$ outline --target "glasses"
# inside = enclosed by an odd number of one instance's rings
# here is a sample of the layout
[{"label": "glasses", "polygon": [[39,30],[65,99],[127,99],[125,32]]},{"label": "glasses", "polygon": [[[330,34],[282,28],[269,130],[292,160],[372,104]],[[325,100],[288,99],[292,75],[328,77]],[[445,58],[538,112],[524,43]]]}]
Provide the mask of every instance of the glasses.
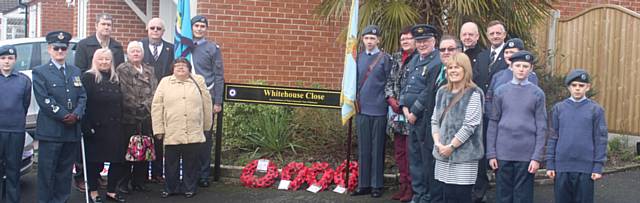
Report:
[{"label": "glasses", "polygon": [[56,51],[66,51],[67,49],[67,47],[53,47],[53,50]]},{"label": "glasses", "polygon": [[571,87],[581,87],[582,88],[586,86],[586,84],[573,83],[572,82]]},{"label": "glasses", "polygon": [[156,26],[152,26],[148,28],[151,30],[160,31],[164,30],[162,29],[164,28]]},{"label": "glasses", "polygon": [[439,48],[439,51],[442,52],[449,51],[447,52],[452,52],[456,50],[457,50],[457,48],[453,48],[449,47],[451,48]]}]

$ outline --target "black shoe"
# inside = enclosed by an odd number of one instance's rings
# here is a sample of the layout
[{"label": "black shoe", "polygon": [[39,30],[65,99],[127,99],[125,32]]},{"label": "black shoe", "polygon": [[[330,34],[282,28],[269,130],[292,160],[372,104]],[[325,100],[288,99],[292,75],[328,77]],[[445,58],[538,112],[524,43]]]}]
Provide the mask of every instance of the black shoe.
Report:
[{"label": "black shoe", "polygon": [[151,191],[151,189],[144,185],[135,185],[132,187],[134,191],[147,192]]},{"label": "black shoe", "polygon": [[130,189],[129,191],[128,187],[118,187],[117,192],[123,194],[130,194]]},{"label": "black shoe", "polygon": [[371,193],[371,197],[376,198],[377,198],[381,197],[383,193],[382,192],[382,188],[374,188]]},{"label": "black shoe", "polygon": [[191,198],[196,194],[193,192],[187,192],[184,194],[185,198]]},{"label": "black shoe", "polygon": [[208,180],[206,179],[200,179],[198,183],[199,187],[205,187],[205,188],[210,186],[210,184]]},{"label": "black shoe", "polygon": [[351,192],[351,196],[355,196],[366,195],[371,193],[371,188],[360,188],[356,189],[352,194]]},{"label": "black shoe", "polygon": [[100,196],[98,194],[95,199],[91,199],[90,197],[90,201],[94,203],[103,203],[103,202]]},{"label": "black shoe", "polygon": [[116,193],[114,197],[113,197],[108,194],[106,194],[107,200],[115,202],[126,202],[125,198],[121,195],[120,194]]},{"label": "black shoe", "polygon": [[165,191],[161,192],[160,197],[162,198],[166,198],[170,196],[171,195],[167,192],[163,192]]}]

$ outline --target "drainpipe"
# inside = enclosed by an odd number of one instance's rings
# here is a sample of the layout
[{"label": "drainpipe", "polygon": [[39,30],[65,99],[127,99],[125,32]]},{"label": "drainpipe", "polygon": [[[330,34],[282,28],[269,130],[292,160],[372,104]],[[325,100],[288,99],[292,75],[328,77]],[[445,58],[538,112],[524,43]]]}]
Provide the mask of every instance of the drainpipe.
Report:
[{"label": "drainpipe", "polygon": [[25,38],[28,37],[28,31],[29,13],[28,4],[24,3],[22,3],[22,0],[17,0],[19,5],[24,6],[25,12],[25,17],[24,32],[24,36]]}]

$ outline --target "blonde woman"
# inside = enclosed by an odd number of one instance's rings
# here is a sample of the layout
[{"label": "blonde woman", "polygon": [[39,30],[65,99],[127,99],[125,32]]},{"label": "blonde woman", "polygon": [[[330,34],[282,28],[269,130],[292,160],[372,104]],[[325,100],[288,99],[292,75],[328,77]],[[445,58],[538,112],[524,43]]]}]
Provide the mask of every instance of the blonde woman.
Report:
[{"label": "blonde woman", "polygon": [[483,157],[484,151],[482,129],[482,105],[483,91],[472,82],[472,68],[468,57],[463,53],[456,53],[449,58],[446,63],[446,70],[447,84],[441,87],[436,94],[435,110],[431,118],[432,134],[434,145],[433,155],[436,160],[435,169],[435,179],[434,184],[440,185],[441,191],[436,191],[432,194],[433,202],[458,202],[463,203],[472,202],[472,188],[475,183],[478,167],[478,161]]}]

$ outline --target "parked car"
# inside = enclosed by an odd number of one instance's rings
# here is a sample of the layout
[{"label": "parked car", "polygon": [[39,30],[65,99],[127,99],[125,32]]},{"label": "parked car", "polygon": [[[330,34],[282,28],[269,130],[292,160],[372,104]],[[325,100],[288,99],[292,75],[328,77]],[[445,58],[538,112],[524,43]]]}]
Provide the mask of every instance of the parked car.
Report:
[{"label": "parked car", "polygon": [[[47,51],[47,47],[48,45],[45,38],[41,37],[42,38],[23,38],[0,41],[0,46],[10,44],[16,46],[17,56],[17,60],[14,69],[19,71],[25,74],[31,78],[32,68],[49,62],[50,57]],[[39,108],[36,102],[32,90],[32,95],[29,109],[27,115],[26,122],[25,143],[22,158],[21,174],[26,174],[32,169],[34,160],[34,148],[33,139],[28,132],[34,132],[36,125],[36,120]],[[66,59],[67,63],[73,63],[75,55],[75,45],[79,41],[76,39],[72,39],[69,46],[69,47],[73,48],[68,50],[68,54]]]}]

